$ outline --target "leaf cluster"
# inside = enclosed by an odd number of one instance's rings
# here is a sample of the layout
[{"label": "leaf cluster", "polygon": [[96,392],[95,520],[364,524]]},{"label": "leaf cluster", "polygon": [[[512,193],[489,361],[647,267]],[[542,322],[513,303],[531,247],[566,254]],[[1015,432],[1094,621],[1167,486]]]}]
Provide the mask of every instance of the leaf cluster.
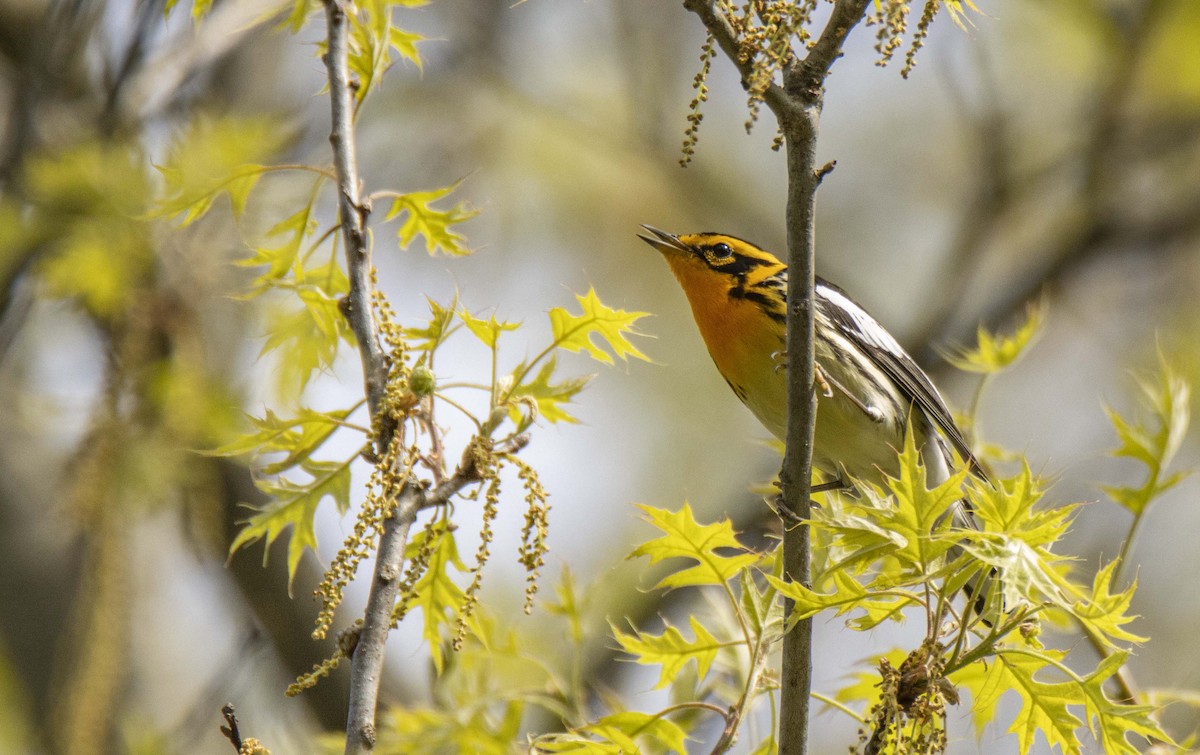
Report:
[{"label": "leaf cluster", "polygon": [[[232,553],[262,539],[268,544],[288,533],[288,577],[293,578],[305,550],[316,550],[315,518],[321,503],[331,498],[339,514],[347,513],[359,457],[370,463],[364,504],[318,591],[324,603],[314,635],[327,633],[345,587],[375,548],[385,523],[404,496],[417,501],[417,510],[434,509],[422,532],[408,543],[402,587],[392,615],[396,623],[414,608],[421,612],[435,668],[444,669],[443,640],[452,633],[456,647],[478,628],[475,612],[482,567],[488,558],[501,491],[501,469],[511,465],[525,494],[526,512],[518,558],[528,573],[527,611],[531,604],[547,547],[548,496],[534,469],[515,457],[536,421],[576,422],[567,407],[589,378],[562,374],[556,355],[561,351],[583,353],[604,364],[646,356],[630,341],[641,314],[610,308],[592,290],[577,298],[580,312],[558,307],[549,311],[551,341],[533,356],[502,370],[501,336],[520,325],[474,314],[456,299],[445,304],[430,300],[428,321],[402,324],[371,271],[365,292],[358,276],[353,292],[339,243],[342,217],[323,227],[328,205],[337,204],[335,170],[321,166],[263,163],[247,145],[278,144],[277,129],[235,130],[216,120],[198,122],[177,140],[158,169],[164,189],[147,214],[185,228],[201,220],[226,195],[236,218],[245,216],[264,177],[275,176],[292,188],[298,176],[306,180],[303,202],[260,233],[248,232],[251,253],[237,264],[257,271],[243,299],[267,307],[267,326],[261,354],[276,357],[277,393],[285,403],[299,402],[314,375],[331,370],[344,344],[356,345],[346,314],[353,308],[369,306],[386,359],[386,384],[378,408],[364,402],[325,412],[307,406],[250,417],[251,430],[209,452],[213,455],[250,457],[258,485],[271,501],[253,510],[229,548]],[[419,36],[394,24],[393,9],[420,7],[427,0],[365,0],[329,10],[345,14],[356,115],[393,63],[404,58],[420,69]],[[470,253],[461,225],[477,214],[464,202],[448,203],[459,182],[441,188],[403,192],[384,189],[368,196],[360,210],[365,218],[376,201],[391,202],[378,223],[397,221],[396,240],[403,249],[422,243],[427,253],[460,256]],[[459,328],[476,337],[487,349],[488,378],[477,382],[446,382],[437,373],[437,352]],[[465,566],[458,553],[451,516],[454,502],[482,500],[482,541],[472,568]],[[476,428],[455,467],[447,451],[440,411],[462,413]],[[296,32],[321,4],[310,0],[295,0],[284,24]],[[354,645],[348,639],[342,651],[292,687],[297,692],[328,672]],[[333,436],[356,435],[353,454],[328,459]],[[212,3],[193,3],[193,19],[203,18]],[[484,409],[463,393],[487,396]],[[210,153],[195,151],[196,141],[214,145]]]},{"label": "leaf cluster", "polygon": [[[863,752],[933,753],[947,750],[946,711],[968,694],[977,728],[1001,717],[1000,700],[1011,692],[1020,703],[1009,725],[1021,752],[1030,750],[1038,736],[1064,753],[1082,753],[1089,737],[1114,754],[1138,752],[1134,739],[1170,743],[1150,704],[1112,694],[1130,647],[1147,639],[1131,631],[1131,602],[1136,586],[1120,583],[1120,559],[1105,564],[1085,583],[1071,576],[1072,561],[1055,551],[1081,507],[1044,505],[1045,487],[1024,462],[1012,476],[997,476],[993,484],[967,479],[965,471],[935,484],[928,477],[911,432],[898,456],[899,472],[885,489],[859,483],[857,496],[829,495],[810,520],[815,548],[811,587],[783,578],[777,548],[755,553],[740,544],[728,521],[699,524],[687,503],[678,512],[641,507],[658,536],[637,547],[632,556],[648,558],[652,566],[672,565],[653,588],[701,590],[710,598],[708,609],[653,629],[612,625],[612,636],[634,662],[658,668],[657,688],[671,689],[673,704],[653,714],[637,713],[638,722],[670,722],[669,735],[648,726],[630,732],[603,726],[581,726],[536,740],[539,749],[550,752],[662,751],[677,747],[678,736],[695,737],[697,716],[721,716],[725,730],[714,751],[727,747],[756,699],[771,698],[777,682],[759,664],[788,629],[802,619],[825,615],[842,617],[850,630],[865,631],[921,617],[926,636],[914,650],[897,649],[868,663],[877,670],[858,673],[855,682],[831,696],[813,695],[860,721]],[[1138,421],[1112,416],[1121,445],[1115,453],[1141,460],[1149,471],[1147,482],[1131,490],[1156,495],[1178,479],[1165,473],[1187,424],[1187,387],[1164,363],[1162,377],[1140,381],[1150,419]],[[970,362],[986,375],[1011,365],[1033,341],[1042,319],[1037,309],[1011,339],[984,332]],[[1082,632],[1102,653],[1098,666],[1080,671],[1081,660],[1042,644],[1041,617]],[[629,714],[617,701],[609,701],[611,715]],[[775,747],[769,739],[759,744],[764,752]],[[791,611],[784,622],[782,604],[786,599]]]}]

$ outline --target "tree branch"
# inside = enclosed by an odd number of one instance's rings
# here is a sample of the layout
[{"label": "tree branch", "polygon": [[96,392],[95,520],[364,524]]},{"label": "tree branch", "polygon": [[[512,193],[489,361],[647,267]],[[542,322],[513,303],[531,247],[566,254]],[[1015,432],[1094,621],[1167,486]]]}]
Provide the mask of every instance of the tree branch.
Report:
[{"label": "tree branch", "polygon": [[[806,520],[810,517],[812,445],[816,414],[813,298],[815,282],[815,194],[825,171],[816,164],[816,147],[825,81],[851,30],[864,16],[869,0],[837,0],[824,28],[803,59],[793,56],[783,68],[782,86],[772,81],[762,96],[776,116],[787,147],[788,197],[786,214],[789,276],[787,326],[788,416],[785,457],[780,474],[782,505],[793,514],[793,519]],[[781,754],[806,754],[811,683],[811,619],[799,622],[784,638],[781,684],[781,713],[778,740]],[[685,8],[698,15],[723,52],[734,62],[746,87],[753,73],[754,61],[741,58],[741,47],[731,23],[713,0],[684,0]],[[810,586],[809,527],[803,525],[784,530],[784,578]]]},{"label": "tree branch", "polygon": [[[353,95],[348,64],[348,19],[341,0],[325,0],[328,26],[328,49],[325,57],[330,89],[332,128],[330,137],[338,186],[338,209],[348,268],[350,289],[343,308],[359,347],[369,408],[373,420],[378,421],[386,384],[386,359],[379,342],[378,333],[371,306],[371,260],[366,231],[366,218],[370,210],[362,201],[355,142]],[[381,429],[376,445],[381,456],[386,449],[391,433]]]},{"label": "tree branch", "polygon": [[[325,0],[328,34],[326,57],[330,93],[332,128],[330,138],[337,178],[339,218],[344,242],[350,288],[342,308],[358,343],[366,393],[380,458],[385,457],[397,425],[382,410],[386,386],[387,366],[372,308],[372,266],[366,231],[366,217],[369,211],[361,199],[353,124],[354,100],[348,65],[348,16],[341,0]],[[405,480],[398,494],[394,510],[385,514],[377,552],[374,573],[359,639],[351,660],[350,697],[346,728],[346,754],[372,751],[375,741],[375,717],[387,636],[390,630],[408,532],[424,500],[423,490]]]},{"label": "tree branch", "polygon": [[[684,7],[698,16],[723,52],[738,70],[743,88],[748,90],[753,69],[753,61],[742,57],[741,46],[736,33],[728,18],[715,6],[715,0],[684,0]],[[789,97],[782,87],[772,81],[763,94],[763,99],[777,116],[781,109],[790,107],[791,103]]]}]

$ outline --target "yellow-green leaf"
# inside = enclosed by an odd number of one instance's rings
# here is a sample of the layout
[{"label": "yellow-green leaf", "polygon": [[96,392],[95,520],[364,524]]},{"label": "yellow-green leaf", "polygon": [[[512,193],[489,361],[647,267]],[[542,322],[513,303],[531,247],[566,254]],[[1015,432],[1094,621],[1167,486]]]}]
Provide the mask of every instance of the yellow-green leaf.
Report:
[{"label": "yellow-green leaf", "polygon": [[[737,540],[731,523],[727,518],[717,523],[702,525],[696,522],[689,504],[685,503],[679,512],[672,512],[639,504],[639,508],[646,514],[645,519],[665,534],[660,537],[642,544],[629,557],[649,556],[653,565],[670,558],[683,558],[696,562],[693,566],[672,573],[662,579],[654,588],[672,588],[691,585],[722,584],[737,574],[740,570],[757,562],[758,555],[747,550]],[[736,551],[728,555],[717,553],[718,549]]]},{"label": "yellow-green leaf", "polygon": [[268,333],[260,355],[279,349],[278,375],[277,382],[281,394],[288,395],[303,390],[314,371],[328,369],[333,364],[341,339],[351,338],[349,328],[339,310],[337,301],[318,289],[309,287],[298,291],[302,307],[294,309],[281,306],[268,316]]},{"label": "yellow-green leaf", "polygon": [[419,70],[423,70],[423,62],[417,48],[417,43],[425,40],[425,36],[393,26],[388,30],[388,45],[401,56],[415,64]]},{"label": "yellow-green leaf", "polygon": [[158,200],[154,216],[177,218],[184,227],[205,215],[220,194],[228,194],[235,215],[241,215],[250,192],[265,170],[259,163],[277,150],[285,137],[277,123],[266,119],[198,118],[172,144],[166,162],[158,167],[164,179],[164,191]]},{"label": "yellow-green leaf", "polygon": [[500,334],[505,331],[512,331],[520,328],[520,323],[515,323],[504,321],[498,321],[494,315],[485,320],[477,318],[464,308],[460,307],[457,313],[460,319],[477,338],[490,348],[494,349]]},{"label": "yellow-green leaf", "polygon": [[456,309],[455,301],[448,307],[442,305],[427,296],[427,302],[432,315],[424,328],[405,328],[404,333],[412,348],[432,353],[458,326],[452,326],[453,317]]},{"label": "yellow-green leaf", "polygon": [[906,435],[903,449],[899,456],[899,477],[889,480],[889,487],[895,500],[892,507],[875,507],[869,510],[884,519],[879,522],[891,535],[903,538],[906,544],[894,551],[893,555],[925,572],[954,545],[951,539],[933,537],[940,531],[949,528],[952,519],[946,515],[962,497],[962,483],[968,472],[963,469],[932,489],[927,488],[928,481],[925,468],[915,444],[915,433],[910,426]]},{"label": "yellow-green leaf", "polygon": [[992,659],[990,672],[986,677],[976,699],[976,705],[995,709],[996,699],[1006,691],[1015,690],[1021,699],[1021,708],[1008,730],[1018,736],[1018,752],[1031,752],[1038,732],[1042,734],[1050,746],[1060,748],[1062,752],[1077,755],[1081,752],[1081,745],[1076,732],[1083,722],[1070,711],[1070,706],[1083,704],[1084,700],[1077,685],[1068,682],[1050,683],[1037,680],[1034,675],[1051,664],[1045,660],[1025,653],[1003,653]]},{"label": "yellow-green leaf", "polygon": [[432,205],[452,193],[460,185],[456,183],[442,189],[408,193],[395,196],[391,206],[385,217],[385,221],[400,216],[404,216],[397,234],[401,245],[405,249],[419,236],[424,240],[426,251],[432,255],[441,252],[457,256],[469,254],[465,237],[453,229],[457,225],[476,216],[478,212],[461,202],[446,210],[435,209]]},{"label": "yellow-green leaf", "polygon": [[599,742],[574,733],[544,735],[536,738],[531,747],[531,752],[539,755],[543,753],[578,755],[640,755],[640,750],[633,743],[631,749],[609,741]]},{"label": "yellow-green leaf", "polygon": [[955,366],[965,371],[987,374],[998,372],[1014,364],[1036,340],[1044,326],[1047,306],[1045,300],[1040,300],[1027,306],[1025,319],[1010,337],[991,333],[981,325],[977,331],[977,346],[973,349],[965,349],[956,355],[948,355],[948,360]]},{"label": "yellow-green leaf", "polygon": [[1139,643],[1145,642],[1148,638],[1136,635],[1123,628],[1127,624],[1133,621],[1138,616],[1128,614],[1136,587],[1136,580],[1124,592],[1111,593],[1112,581],[1118,561],[1114,560],[1099,570],[1094,577],[1091,593],[1086,600],[1081,600],[1076,603],[1072,612],[1079,620],[1092,630],[1094,635],[1102,639],[1114,650],[1119,649],[1114,641],[1121,641]]},{"label": "yellow-green leaf", "polygon": [[248,267],[266,266],[267,270],[254,281],[254,289],[256,293],[266,289],[273,283],[287,275],[298,262],[302,245],[305,239],[313,233],[317,226],[314,211],[319,188],[322,182],[318,181],[314,186],[305,205],[300,210],[279,222],[266,232],[267,238],[281,236],[286,239],[279,246],[269,246],[263,244],[255,248],[252,256],[237,262],[239,266]]},{"label": "yellow-green leaf", "polygon": [[276,452],[285,453],[284,458],[263,467],[261,471],[266,474],[278,474],[306,460],[342,425],[350,410],[337,410],[329,412],[320,412],[306,408],[301,408],[298,415],[292,418],[281,418],[268,409],[263,418],[249,417],[255,431],[205,453],[215,456],[237,456],[245,454],[257,455]]},{"label": "yellow-green leaf", "polygon": [[654,746],[650,748],[652,752],[667,752],[686,753],[687,736],[683,729],[665,717],[630,711],[625,711],[604,717],[597,722],[582,729],[608,740],[622,745],[626,752],[638,751],[636,741],[643,738],[649,739]]},{"label": "yellow-green leaf", "polygon": [[1140,515],[1152,500],[1183,480],[1184,473],[1166,474],[1186,434],[1190,419],[1190,386],[1159,353],[1159,372],[1156,379],[1143,378],[1138,381],[1142,406],[1150,415],[1150,419],[1144,421],[1139,418],[1125,419],[1112,409],[1107,410],[1121,445],[1111,453],[1115,456],[1134,458],[1147,466],[1147,477],[1139,486],[1107,486],[1103,489],[1112,499],[1135,515]]},{"label": "yellow-green leaf", "polygon": [[880,675],[878,671],[880,660],[886,658],[894,668],[899,668],[909,655],[909,651],[898,648],[894,648],[886,653],[871,659],[869,663],[870,670],[856,671],[849,675],[856,681],[838,690],[833,699],[843,703],[864,702],[863,710],[869,710],[880,698],[881,694]]},{"label": "yellow-green leaf", "polygon": [[625,652],[633,656],[636,662],[643,665],[661,665],[660,678],[655,688],[666,687],[682,670],[683,666],[694,659],[700,680],[707,675],[718,652],[723,646],[693,615],[689,620],[695,640],[687,640],[677,627],[667,624],[662,635],[654,635],[636,630],[628,634],[623,632],[614,624],[612,628],[613,635]]},{"label": "yellow-green leaf", "polygon": [[[289,591],[297,567],[305,548],[315,551],[317,543],[313,522],[317,507],[323,498],[329,496],[333,498],[339,512],[343,514],[349,508],[350,474],[349,461],[340,463],[308,461],[300,466],[313,477],[309,482],[297,483],[281,478],[276,481],[256,481],[256,485],[275,500],[257,510],[244,524],[230,546],[231,555],[243,546],[264,538],[268,547],[289,525],[292,529],[288,545]],[[264,548],[264,565],[267,557],[268,548]]]},{"label": "yellow-green leaf", "polygon": [[848,574],[839,570],[831,574],[834,590],[831,594],[819,593],[797,582],[784,580],[772,575],[765,575],[768,582],[783,595],[792,601],[792,608],[789,614],[789,626],[800,620],[811,617],[825,609],[836,609],[835,615],[842,615],[857,608],[868,614],[855,624],[858,629],[870,629],[889,618],[899,621],[903,618],[901,611],[906,606],[917,601],[915,596],[910,598],[902,594],[891,593],[882,595],[873,593]]},{"label": "yellow-green leaf", "polygon": [[417,582],[406,603],[406,609],[421,608],[423,620],[423,636],[429,644],[431,658],[438,674],[442,673],[444,666],[444,652],[442,644],[442,629],[454,626],[465,600],[465,593],[451,577],[451,568],[461,573],[466,572],[467,568],[460,559],[454,535],[446,521],[435,523],[431,531],[422,531],[410,541],[406,550],[406,559],[410,561],[425,546],[428,538],[431,554],[427,569]]},{"label": "yellow-green leaf", "polygon": [[[557,383],[551,383],[557,360],[551,358],[546,361],[533,379],[514,386],[511,390],[510,416],[515,423],[519,423],[522,418],[521,408],[523,399],[532,402],[536,409],[536,414],[552,423],[562,422],[577,423],[577,419],[564,408],[591,380],[593,376],[585,376],[566,378]],[[526,370],[524,362],[513,371],[513,376],[523,374]]]},{"label": "yellow-green leaf", "polygon": [[[555,346],[571,352],[585,351],[595,359],[606,364],[614,363],[613,356],[627,360],[631,357],[648,361],[648,357],[635,347],[628,339],[628,335],[642,335],[633,328],[635,322],[648,314],[641,312],[628,312],[606,306],[599,299],[592,287],[586,295],[576,295],[583,312],[577,316],[563,308],[554,308],[549,313]],[[601,339],[612,350],[612,356],[601,347],[593,337]]]}]

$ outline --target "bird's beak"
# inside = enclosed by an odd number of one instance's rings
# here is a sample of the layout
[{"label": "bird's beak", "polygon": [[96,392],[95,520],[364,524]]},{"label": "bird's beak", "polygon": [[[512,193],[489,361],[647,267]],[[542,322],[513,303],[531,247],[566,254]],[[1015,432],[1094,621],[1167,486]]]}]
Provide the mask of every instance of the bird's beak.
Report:
[{"label": "bird's beak", "polygon": [[666,255],[676,255],[690,253],[690,249],[675,235],[649,225],[640,226],[648,233],[644,234],[639,233],[638,237],[660,252]]}]

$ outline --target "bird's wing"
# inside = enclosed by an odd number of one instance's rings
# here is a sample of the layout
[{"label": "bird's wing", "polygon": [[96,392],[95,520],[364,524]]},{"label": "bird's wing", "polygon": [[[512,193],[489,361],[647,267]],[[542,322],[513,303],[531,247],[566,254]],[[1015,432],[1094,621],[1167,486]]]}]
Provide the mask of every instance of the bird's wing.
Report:
[{"label": "bird's wing", "polygon": [[828,314],[842,329],[843,333],[859,347],[941,431],[964,460],[971,472],[984,481],[988,481],[988,476],[973,454],[941,396],[926,374],[906,352],[890,333],[840,289],[818,278],[818,294],[826,299],[832,306],[826,307]]}]

